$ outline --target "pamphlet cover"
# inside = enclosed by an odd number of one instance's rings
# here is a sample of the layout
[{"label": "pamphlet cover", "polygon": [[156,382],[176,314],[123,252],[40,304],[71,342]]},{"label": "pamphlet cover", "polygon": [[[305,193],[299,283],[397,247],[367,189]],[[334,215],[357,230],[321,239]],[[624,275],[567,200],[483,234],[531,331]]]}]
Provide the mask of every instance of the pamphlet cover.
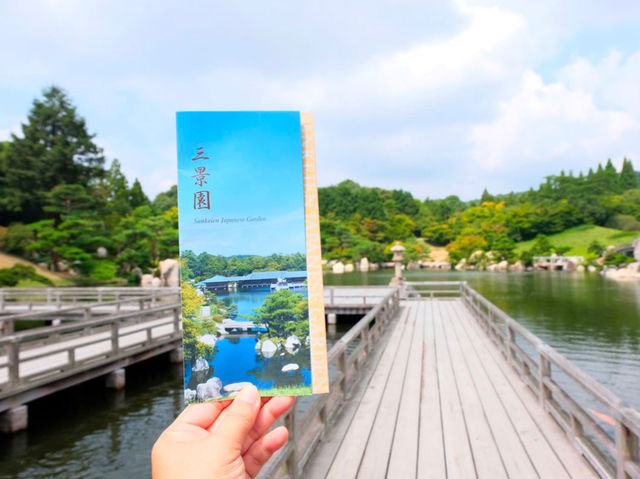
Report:
[{"label": "pamphlet cover", "polygon": [[185,403],[230,398],[249,382],[256,385],[263,396],[300,395],[328,392],[328,382],[313,122],[311,114],[287,111],[278,112],[177,112],[179,237],[180,244]]}]

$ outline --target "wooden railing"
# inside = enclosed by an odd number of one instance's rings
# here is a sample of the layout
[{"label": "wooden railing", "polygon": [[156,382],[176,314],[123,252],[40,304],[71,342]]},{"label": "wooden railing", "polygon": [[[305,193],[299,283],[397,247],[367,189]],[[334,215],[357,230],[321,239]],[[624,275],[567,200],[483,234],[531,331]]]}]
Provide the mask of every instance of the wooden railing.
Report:
[{"label": "wooden railing", "polygon": [[140,311],[154,307],[159,304],[167,305],[167,299],[175,306],[179,303],[179,296],[176,289],[150,289],[140,290],[133,294],[115,292],[102,295],[94,294],[95,301],[66,302],[59,300],[59,291],[55,291],[55,298],[52,302],[44,301],[34,301],[35,295],[31,297],[31,301],[27,303],[13,303],[19,306],[24,306],[25,312],[10,313],[5,307],[4,314],[0,315],[0,336],[12,334],[15,330],[15,321],[33,321],[50,320],[53,316],[67,320],[88,320],[94,317],[107,314],[117,314],[124,310],[134,309]]},{"label": "wooden railing", "polygon": [[[48,328],[40,328],[0,338],[0,400],[19,391],[39,386],[55,380],[106,364],[140,351],[149,350],[159,345],[180,340],[181,336],[179,303],[172,303],[148,309],[81,321]],[[33,367],[39,359],[38,367]]]},{"label": "wooden railing", "polygon": [[289,441],[265,466],[258,477],[263,478],[273,477],[281,468],[286,468],[286,473],[290,479],[298,479],[305,465],[317,444],[321,440],[340,410],[341,405],[357,384],[356,380],[373,348],[380,340],[382,334],[396,314],[399,308],[400,297],[398,288],[394,288],[380,301],[329,350],[328,357],[330,376],[330,393],[310,397],[312,401],[303,412],[294,408],[285,416],[284,421],[289,430]]},{"label": "wooden railing", "polygon": [[161,288],[139,287],[58,287],[54,288],[0,288],[0,312],[4,311],[6,305],[25,303],[54,303],[61,307],[66,303],[92,302],[115,301],[128,298],[142,296],[148,296],[179,295],[179,288],[165,287]]},{"label": "wooden railing", "polygon": [[[579,450],[601,477],[621,479],[640,479],[639,451],[640,415],[637,411],[624,405],[622,400],[563,356],[470,287],[463,281],[459,286],[462,300],[473,313],[486,333],[496,345],[509,364],[517,371],[524,382],[538,398],[541,405],[561,426],[575,447]],[[588,400],[596,403],[615,420],[615,424],[610,431],[594,420],[579,402],[557,381],[561,373],[569,379],[572,385],[580,389]]]},{"label": "wooden railing", "polygon": [[[355,306],[367,306],[372,307],[379,303],[393,288],[388,286],[358,286],[357,289],[362,291],[359,294],[352,291],[346,290],[342,287],[329,286],[324,288],[325,307],[340,306],[340,307]],[[378,291],[378,294],[371,293]]]},{"label": "wooden railing", "polygon": [[409,292],[417,293],[420,296],[412,298],[411,296],[407,299],[418,299],[428,297],[432,299],[440,297],[459,297],[461,294],[461,289],[462,282],[456,281],[412,281],[408,283],[409,288]]}]

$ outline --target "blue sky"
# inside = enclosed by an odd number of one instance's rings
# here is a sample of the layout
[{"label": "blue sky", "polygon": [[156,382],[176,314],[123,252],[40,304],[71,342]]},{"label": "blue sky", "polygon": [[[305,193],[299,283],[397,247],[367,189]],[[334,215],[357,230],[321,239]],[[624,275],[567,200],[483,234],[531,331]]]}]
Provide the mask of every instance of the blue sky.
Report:
[{"label": "blue sky", "polygon": [[182,4],[163,0],[109,1],[34,0],[27,2],[3,2],[0,23],[0,140],[19,130],[34,96],[53,82],[65,88],[110,158],[119,158],[128,177],[138,177],[151,196],[176,183],[175,111],[187,110],[293,110],[314,112],[320,186],[351,178],[365,185],[407,189],[420,198],[457,194],[465,199],[477,198],[485,187],[494,193],[525,189],[561,169],[585,170],[610,156],[618,166],[626,155],[640,168],[640,1],[592,0],[396,1],[248,2],[192,1]]},{"label": "blue sky", "polygon": [[[180,241],[180,249],[219,255],[255,254],[259,255],[305,253],[304,195],[299,112],[178,112],[177,117]],[[208,208],[194,208],[194,195],[200,192],[208,192]],[[201,167],[207,168],[199,171],[208,175],[204,179],[193,170]]]}]

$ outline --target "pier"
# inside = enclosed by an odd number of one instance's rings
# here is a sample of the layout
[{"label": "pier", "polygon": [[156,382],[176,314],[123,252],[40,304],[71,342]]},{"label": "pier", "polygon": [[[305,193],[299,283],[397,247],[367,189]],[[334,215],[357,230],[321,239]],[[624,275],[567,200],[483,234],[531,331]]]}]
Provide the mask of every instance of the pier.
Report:
[{"label": "pier", "polygon": [[[412,282],[393,287],[325,287],[325,303],[329,324],[336,315],[363,313],[362,318],[328,351],[331,393],[300,398],[283,420],[290,430],[290,440],[266,465],[259,478],[458,478],[639,479],[640,414],[463,282]],[[6,433],[26,427],[29,401],[97,377],[103,377],[107,388],[124,387],[126,366],[167,352],[173,361],[180,361],[180,313],[176,289],[131,288],[126,291],[90,288],[54,289],[33,291],[4,290],[0,320],[11,333],[0,336],[0,426]],[[41,320],[56,317],[60,322],[15,333],[15,321]]]},{"label": "pier", "polygon": [[[283,419],[290,429],[290,441],[264,468],[259,478],[434,478],[438,479],[503,478],[587,479],[592,478],[640,479],[638,440],[640,433],[640,414],[622,403],[616,396],[463,282],[424,282],[406,284],[402,300],[397,288],[364,316],[329,352],[331,393],[298,400],[297,407]],[[614,418],[614,426],[601,421],[574,398],[577,387],[610,418]]]}]

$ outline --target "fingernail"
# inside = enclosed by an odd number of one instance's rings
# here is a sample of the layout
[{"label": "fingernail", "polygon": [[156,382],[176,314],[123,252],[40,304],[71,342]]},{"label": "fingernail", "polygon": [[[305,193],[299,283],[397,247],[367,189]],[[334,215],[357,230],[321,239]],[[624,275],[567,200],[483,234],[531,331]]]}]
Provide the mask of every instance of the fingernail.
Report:
[{"label": "fingernail", "polygon": [[247,386],[240,391],[237,397],[240,400],[253,405],[254,404],[259,401],[259,397],[258,392],[256,387],[252,385]]}]

